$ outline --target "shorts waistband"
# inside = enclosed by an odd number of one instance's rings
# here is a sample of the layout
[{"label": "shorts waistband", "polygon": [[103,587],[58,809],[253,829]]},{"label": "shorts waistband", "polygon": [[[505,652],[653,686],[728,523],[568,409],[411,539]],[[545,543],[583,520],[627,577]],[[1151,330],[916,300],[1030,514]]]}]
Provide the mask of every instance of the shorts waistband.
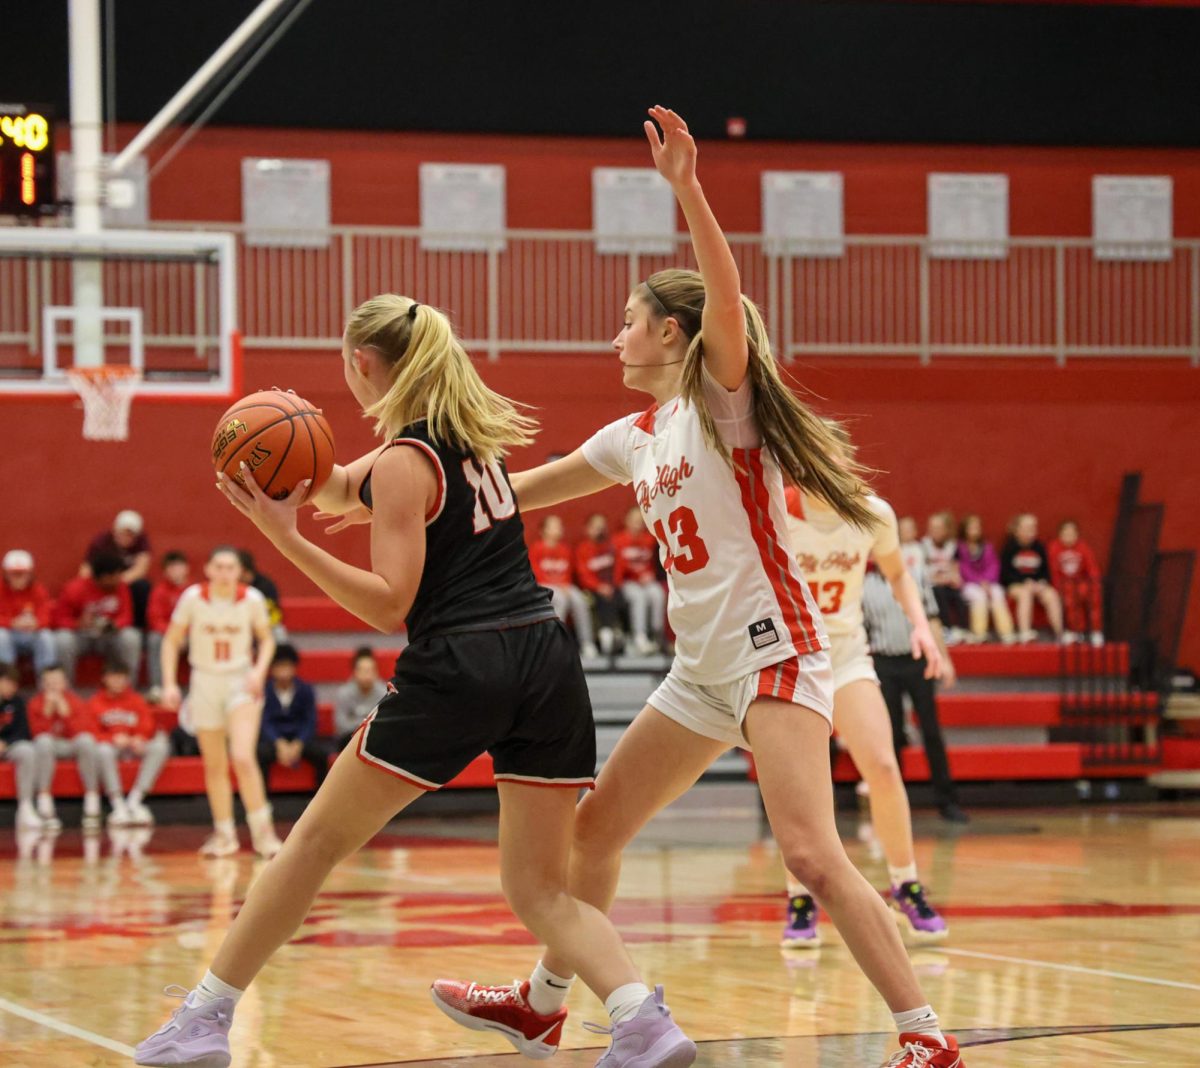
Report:
[{"label": "shorts waistband", "polygon": [[544,609],[539,609],[533,612],[520,615],[439,628],[420,634],[415,640],[465,633],[505,631],[532,626],[539,623],[557,620],[557,616],[552,607],[548,606]]}]

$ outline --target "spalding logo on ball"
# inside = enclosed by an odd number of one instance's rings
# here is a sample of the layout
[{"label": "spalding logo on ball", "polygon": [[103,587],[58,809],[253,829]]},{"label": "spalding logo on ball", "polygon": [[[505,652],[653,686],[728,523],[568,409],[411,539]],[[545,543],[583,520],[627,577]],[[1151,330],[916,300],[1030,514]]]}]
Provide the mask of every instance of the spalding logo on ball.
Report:
[{"label": "spalding logo on ball", "polygon": [[238,401],[220,417],[212,441],[213,468],[240,483],[244,482],[241,465],[245,464],[260,488],[275,500],[287,497],[299,482],[309,478],[313,481],[304,499],[310,499],[330,477],[334,460],[334,442],[332,432],[321,411],[291,391],[275,389],[254,393]]}]

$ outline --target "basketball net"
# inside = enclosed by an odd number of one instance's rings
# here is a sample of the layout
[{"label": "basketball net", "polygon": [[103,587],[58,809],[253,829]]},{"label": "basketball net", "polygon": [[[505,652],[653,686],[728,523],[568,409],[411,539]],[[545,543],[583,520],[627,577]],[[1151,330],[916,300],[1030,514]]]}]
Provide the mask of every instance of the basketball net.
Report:
[{"label": "basketball net", "polygon": [[82,399],[84,410],[83,436],[85,440],[103,441],[127,440],[130,408],[134,394],[142,376],[131,368],[122,366],[103,366],[99,367],[73,367],[67,370],[68,380]]}]

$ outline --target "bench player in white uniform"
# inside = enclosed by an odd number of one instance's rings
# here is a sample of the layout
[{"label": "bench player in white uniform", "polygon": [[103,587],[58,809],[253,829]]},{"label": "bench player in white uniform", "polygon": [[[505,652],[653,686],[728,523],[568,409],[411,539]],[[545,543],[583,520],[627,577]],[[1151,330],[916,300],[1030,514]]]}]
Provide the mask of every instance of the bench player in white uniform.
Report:
[{"label": "bench player in white uniform", "polygon": [[[917,874],[908,797],[894,751],[890,718],[883,700],[867,640],[862,611],[863,580],[869,562],[873,562],[887,580],[913,626],[913,656],[926,656],[930,677],[941,675],[941,656],[924,611],[920,591],[902,562],[896,516],[890,505],[872,494],[863,498],[880,521],[872,531],[848,523],[824,502],[793,487],[787,490],[789,542],[820,609],[830,640],[834,682],[834,725],[868,787],[873,823],[887,862],[890,879],[889,901],[912,938],[919,941],[937,941],[946,938],[947,924],[927,900]],[[808,887],[788,874],[788,917],[781,944],[792,949],[819,946],[816,906]],[[841,441],[841,456],[853,457],[849,436],[840,426],[830,424]]]},{"label": "bench player in white uniform", "polygon": [[[903,1047],[888,1063],[891,1068],[962,1068],[956,1042],[943,1034],[914,974],[889,910],[847,857],[834,823],[828,746],[832,717],[833,677],[822,623],[787,542],[783,476],[835,503],[839,512],[869,528],[875,522],[852,464],[838,464],[834,433],[789,391],[778,375],[760,313],[741,293],[737,264],[695,177],[695,145],[680,117],[658,107],[650,112],[665,134],[645,123],[656,166],[671,184],[687,218],[700,271],[661,270],[633,289],[615,343],[627,387],[653,395],[655,406],[604,428],[568,457],[511,478],[522,511],[595,493],[616,484],[630,485],[655,536],[669,581],[668,617],[676,634],[676,657],[669,675],[621,739],[579,808],[572,855],[571,891],[606,912],[615,898],[622,849],[652,816],[691,787],[713,761],[732,746],[754,747],[765,806],[789,870],[801,875],[826,907],[855,958],[892,1009]],[[567,963],[548,952],[529,981],[529,1012],[548,1013],[561,1006],[572,981]]]},{"label": "bench player in white uniform", "polygon": [[269,859],[282,847],[275,831],[256,752],[262,709],[263,686],[275,647],[266,602],[258,590],[239,584],[241,566],[236,550],[222,546],[212,552],[205,568],[207,582],[189,587],[180,597],[162,642],[163,705],[176,710],[182,701],[177,679],[180,650],[186,643],[191,672],[187,709],[190,727],[197,739],[204,763],[206,789],[214,822],[214,832],[200,848],[205,856],[230,856],[240,848],[234,823],[229,763],[234,767],[255,851]]}]

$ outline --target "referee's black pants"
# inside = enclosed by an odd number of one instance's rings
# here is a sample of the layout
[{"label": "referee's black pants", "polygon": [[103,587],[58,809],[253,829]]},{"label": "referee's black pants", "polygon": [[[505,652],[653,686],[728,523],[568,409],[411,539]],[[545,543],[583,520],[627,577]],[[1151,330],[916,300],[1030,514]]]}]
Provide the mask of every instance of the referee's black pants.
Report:
[{"label": "referee's black pants", "polygon": [[925,678],[926,658],[915,660],[910,654],[900,655],[875,654],[873,658],[883,697],[890,715],[897,761],[901,763],[901,754],[906,742],[903,694],[909,694],[921,732],[927,757],[936,803],[939,807],[957,802],[956,790],[949,769],[945,746],[938,715],[934,680]]}]

